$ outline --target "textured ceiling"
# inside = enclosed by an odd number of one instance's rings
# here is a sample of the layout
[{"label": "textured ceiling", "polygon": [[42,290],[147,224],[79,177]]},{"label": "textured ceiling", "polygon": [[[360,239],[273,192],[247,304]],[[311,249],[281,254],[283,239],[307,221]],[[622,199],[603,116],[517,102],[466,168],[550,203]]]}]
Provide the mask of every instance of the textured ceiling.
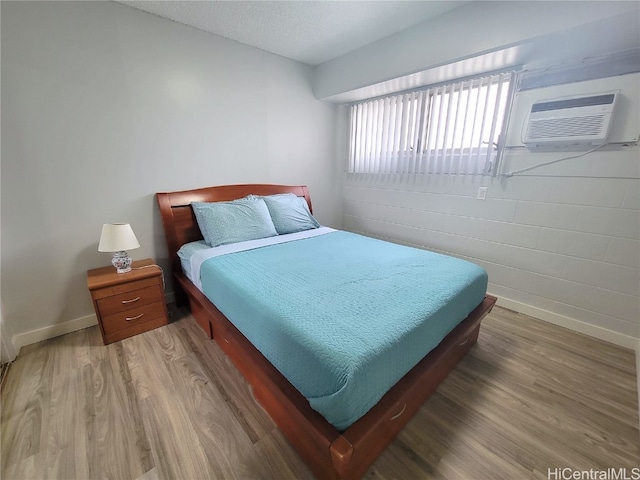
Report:
[{"label": "textured ceiling", "polygon": [[468,1],[344,1],[291,0],[287,1],[131,1],[121,0],[120,3],[261,49],[308,64],[317,65],[463,5]]}]

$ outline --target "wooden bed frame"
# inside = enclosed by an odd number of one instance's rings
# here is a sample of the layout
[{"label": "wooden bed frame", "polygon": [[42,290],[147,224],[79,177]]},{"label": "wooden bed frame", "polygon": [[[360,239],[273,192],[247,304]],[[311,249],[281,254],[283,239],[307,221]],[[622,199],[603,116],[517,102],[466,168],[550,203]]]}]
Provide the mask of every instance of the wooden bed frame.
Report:
[{"label": "wooden bed frame", "polygon": [[364,416],[342,433],[309,406],[308,402],[290,383],[183,274],[177,252],[181,245],[203,238],[190,205],[194,201],[227,201],[243,197],[249,194],[268,195],[279,193],[292,193],[305,198],[311,210],[311,201],[307,187],[257,184],[212,187],[186,191],[156,194],[164,226],[175,287],[176,301],[180,305],[188,305],[193,316],[208,337],[215,339],[252,387],[255,396],[318,478],[325,479],[350,479],[362,476],[477,340],[481,321],[492,309],[497,298],[488,295],[445,339],[385,394],[381,400]]}]

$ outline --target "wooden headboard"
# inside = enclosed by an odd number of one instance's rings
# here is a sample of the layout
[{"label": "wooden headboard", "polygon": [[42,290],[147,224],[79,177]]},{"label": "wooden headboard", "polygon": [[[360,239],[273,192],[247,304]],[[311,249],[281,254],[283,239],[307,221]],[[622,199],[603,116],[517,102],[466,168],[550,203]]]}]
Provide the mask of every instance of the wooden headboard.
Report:
[{"label": "wooden headboard", "polygon": [[216,186],[175,192],[155,193],[160,208],[172,271],[174,275],[181,272],[180,260],[177,255],[179,248],[186,243],[203,239],[191,206],[191,202],[215,202],[235,200],[251,194],[264,196],[282,193],[292,193],[305,198],[311,212],[313,208],[307,186],[294,186],[263,184],[245,184],[241,185],[232,185]]}]

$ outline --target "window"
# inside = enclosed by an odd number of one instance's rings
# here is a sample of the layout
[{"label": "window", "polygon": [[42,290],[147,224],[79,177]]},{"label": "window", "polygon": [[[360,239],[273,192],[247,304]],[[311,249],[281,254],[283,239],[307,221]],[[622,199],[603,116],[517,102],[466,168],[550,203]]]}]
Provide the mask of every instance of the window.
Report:
[{"label": "window", "polygon": [[506,114],[511,101],[515,72],[506,72],[442,85],[434,87],[361,102],[350,107],[349,173],[369,173],[392,174],[409,173],[488,174],[495,173],[503,141]]}]

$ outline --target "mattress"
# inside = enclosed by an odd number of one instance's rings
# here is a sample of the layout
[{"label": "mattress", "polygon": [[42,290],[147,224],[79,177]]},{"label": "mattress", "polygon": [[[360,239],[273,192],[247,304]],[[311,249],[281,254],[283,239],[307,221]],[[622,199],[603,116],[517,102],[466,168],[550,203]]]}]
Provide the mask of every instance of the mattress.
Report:
[{"label": "mattress", "polygon": [[430,351],[484,299],[487,285],[487,273],[481,267],[460,259],[345,232],[326,229],[309,238],[277,239],[278,243],[261,245],[208,257],[203,248],[196,251],[199,273],[191,272],[204,293],[239,330],[308,400],[311,406],[339,430],[344,430],[368,411],[386,392]]}]

